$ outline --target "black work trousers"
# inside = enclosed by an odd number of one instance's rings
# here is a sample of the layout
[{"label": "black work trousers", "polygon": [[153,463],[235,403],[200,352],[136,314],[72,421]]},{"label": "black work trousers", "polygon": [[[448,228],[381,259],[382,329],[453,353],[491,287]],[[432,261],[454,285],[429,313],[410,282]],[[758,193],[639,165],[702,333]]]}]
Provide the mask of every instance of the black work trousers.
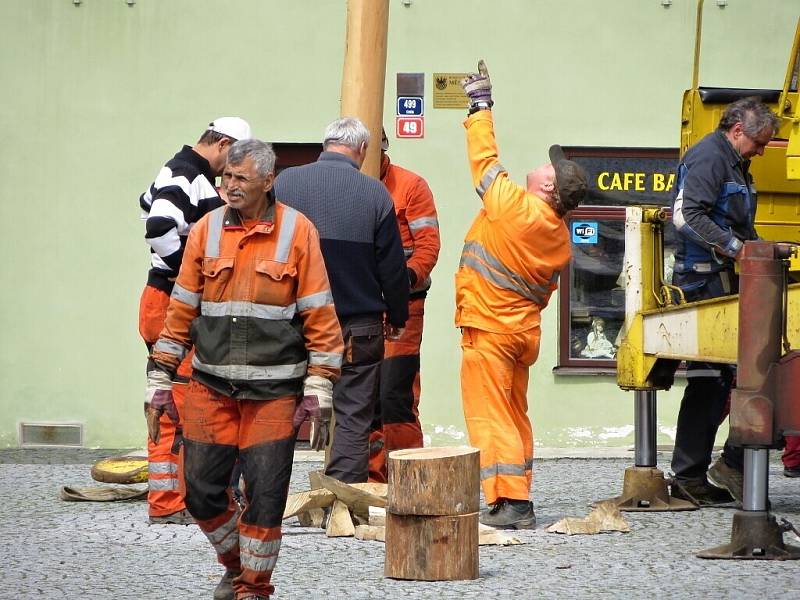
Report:
[{"label": "black work trousers", "polygon": [[[734,380],[735,369],[730,365],[693,362],[687,364],[687,383],[681,403],[678,418],[675,445],[671,466],[676,478],[680,481],[689,482],[705,482],[714,442],[718,429],[726,414],[727,403]],[[723,449],[723,460],[731,467],[741,471],[743,467],[743,448],[732,446],[727,439]]]},{"label": "black work trousers", "polygon": [[[705,482],[715,438],[719,427],[724,419],[730,392],[735,380],[735,366],[731,365],[695,362],[688,362],[687,367],[687,383],[681,403],[678,418],[675,445],[671,466],[677,480],[687,482]],[[717,273],[673,273],[673,284],[683,289],[687,301],[691,302],[738,293],[738,278],[732,270]],[[723,460],[731,467],[741,471],[743,466],[743,448],[732,446],[728,438],[723,449]]]},{"label": "black work trousers", "polygon": [[384,353],[383,323],[381,315],[362,315],[340,319],[345,349],[340,378],[333,386],[333,405],[335,425],[329,461],[325,474],[347,483],[367,482],[368,477],[369,441],[370,427],[374,417],[379,395],[380,368]]}]

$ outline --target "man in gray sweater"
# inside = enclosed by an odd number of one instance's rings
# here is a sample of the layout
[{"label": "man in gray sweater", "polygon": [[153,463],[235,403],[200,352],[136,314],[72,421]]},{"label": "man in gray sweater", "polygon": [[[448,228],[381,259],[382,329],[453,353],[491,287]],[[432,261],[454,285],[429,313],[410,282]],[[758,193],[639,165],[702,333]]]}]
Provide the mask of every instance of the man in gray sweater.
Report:
[{"label": "man in gray sweater", "polygon": [[332,390],[336,427],[326,474],[348,483],[366,482],[368,478],[368,436],[378,397],[379,370],[383,355],[384,336],[395,337],[401,333],[408,316],[409,284],[404,255],[391,197],[382,182],[359,172],[365,158],[370,135],[363,123],[354,117],[335,120],[326,128],[321,155],[316,162],[283,171],[276,179],[275,192],[279,201],[300,211],[313,222],[319,232],[322,251],[345,344],[341,377]]}]

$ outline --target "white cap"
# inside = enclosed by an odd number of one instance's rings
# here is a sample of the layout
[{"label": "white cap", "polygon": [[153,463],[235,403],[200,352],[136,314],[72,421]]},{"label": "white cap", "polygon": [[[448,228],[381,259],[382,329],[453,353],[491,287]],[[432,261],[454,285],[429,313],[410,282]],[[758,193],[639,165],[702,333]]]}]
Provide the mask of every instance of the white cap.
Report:
[{"label": "white cap", "polygon": [[232,138],[237,141],[252,138],[250,125],[244,120],[238,117],[220,117],[209,123],[207,130],[216,132]]}]

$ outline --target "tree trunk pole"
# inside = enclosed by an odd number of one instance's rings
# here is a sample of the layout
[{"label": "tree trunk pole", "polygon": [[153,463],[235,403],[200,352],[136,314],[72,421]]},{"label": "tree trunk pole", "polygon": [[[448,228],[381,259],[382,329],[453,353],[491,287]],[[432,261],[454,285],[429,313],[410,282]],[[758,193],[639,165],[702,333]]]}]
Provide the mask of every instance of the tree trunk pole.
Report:
[{"label": "tree trunk pole", "polygon": [[380,146],[383,112],[388,28],[389,0],[348,0],[346,43],[341,96],[341,116],[358,117],[370,130],[371,138],[366,159],[362,169],[365,174],[378,178],[380,171]]}]

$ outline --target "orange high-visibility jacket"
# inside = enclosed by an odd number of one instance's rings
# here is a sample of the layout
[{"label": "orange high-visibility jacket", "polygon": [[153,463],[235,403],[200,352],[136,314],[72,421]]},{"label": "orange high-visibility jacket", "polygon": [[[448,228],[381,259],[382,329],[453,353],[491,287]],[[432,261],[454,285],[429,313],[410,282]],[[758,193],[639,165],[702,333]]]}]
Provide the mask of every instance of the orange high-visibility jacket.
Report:
[{"label": "orange high-visibility jacket", "polygon": [[440,249],[440,240],[438,218],[433,195],[426,181],[417,174],[391,163],[389,157],[384,153],[381,168],[381,179],[387,188],[393,200],[407,265],[416,274],[416,281],[411,290],[411,295],[423,295],[431,286],[430,274],[437,262]]},{"label": "orange high-visibility jacket", "polygon": [[509,179],[507,172],[499,162],[491,111],[477,111],[465,120],[468,152],[473,183],[484,204],[467,234],[456,278],[456,325],[472,327],[496,333],[515,333],[540,325],[540,310],[546,306],[552,293],[556,289],[559,273],[568,264],[571,254],[568,231],[562,219],[545,201]]},{"label": "orange high-visibility jacket", "polygon": [[300,393],[305,375],[318,375],[334,380],[338,377],[342,361],[343,343],[316,230],[309,220],[299,212],[273,200],[260,220],[249,228],[240,222],[238,212],[225,206],[212,211],[196,224],[189,235],[180,271],[172,293],[164,328],[152,354],[153,360],[172,373],[194,343],[193,378],[224,395],[238,399],[264,400]]}]

